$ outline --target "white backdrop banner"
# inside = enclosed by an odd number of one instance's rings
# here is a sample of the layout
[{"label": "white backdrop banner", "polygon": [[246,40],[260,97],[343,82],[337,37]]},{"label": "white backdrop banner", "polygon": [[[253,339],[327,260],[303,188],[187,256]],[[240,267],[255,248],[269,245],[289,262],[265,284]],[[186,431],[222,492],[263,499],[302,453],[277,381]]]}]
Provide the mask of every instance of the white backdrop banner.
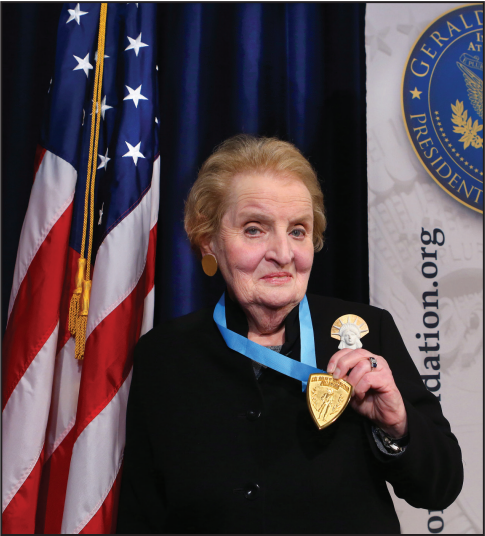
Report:
[{"label": "white backdrop banner", "polygon": [[444,512],[415,509],[393,495],[403,534],[438,534],[483,533],[483,443],[482,439],[483,391],[483,5],[450,3],[367,3],[366,25],[368,181],[370,302],[391,312],[427,388],[438,398],[462,449],[465,477],[463,490],[455,502]]}]

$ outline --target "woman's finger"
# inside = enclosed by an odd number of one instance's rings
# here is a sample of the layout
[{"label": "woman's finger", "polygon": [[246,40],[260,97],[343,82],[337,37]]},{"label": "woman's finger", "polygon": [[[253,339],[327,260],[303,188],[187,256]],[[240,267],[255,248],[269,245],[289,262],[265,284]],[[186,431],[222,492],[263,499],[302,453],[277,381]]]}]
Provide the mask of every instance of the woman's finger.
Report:
[{"label": "woman's finger", "polygon": [[349,372],[348,376],[345,380],[353,386],[354,386],[354,394],[355,392],[355,388],[366,374],[377,374],[382,370],[382,366],[379,371],[376,369],[372,369],[369,359],[358,362]]},{"label": "woman's finger", "polygon": [[375,390],[376,397],[380,396],[385,393],[388,393],[394,390],[394,384],[392,375],[388,374],[387,370],[382,370],[379,372],[365,372],[359,377],[355,379],[355,383],[348,382],[353,385],[355,395],[358,400],[363,400],[370,389]]},{"label": "woman's finger", "polygon": [[362,349],[356,349],[340,357],[336,363],[333,371],[333,375],[335,379],[343,378],[349,374],[350,369],[354,368],[357,364],[362,361],[366,361],[369,365],[369,371],[370,369],[370,362],[369,358],[372,357],[376,358],[378,357],[366,350]]},{"label": "woman's finger", "polygon": [[333,373],[340,358],[353,351],[354,350],[347,348],[345,348],[338,351],[334,354],[332,356],[329,361],[327,365],[327,372],[329,373]]}]

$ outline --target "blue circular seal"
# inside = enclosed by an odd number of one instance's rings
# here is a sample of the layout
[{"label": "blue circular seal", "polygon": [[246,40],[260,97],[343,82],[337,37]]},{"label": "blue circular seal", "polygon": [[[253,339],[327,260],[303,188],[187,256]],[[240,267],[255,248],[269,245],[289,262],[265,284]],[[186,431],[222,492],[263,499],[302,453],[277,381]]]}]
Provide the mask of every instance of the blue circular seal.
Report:
[{"label": "blue circular seal", "polygon": [[470,208],[483,214],[483,4],[471,4],[451,10],[433,22],[420,36],[411,51],[403,73],[402,96],[402,107],[404,120],[410,140],[419,159],[432,178],[453,197]]}]

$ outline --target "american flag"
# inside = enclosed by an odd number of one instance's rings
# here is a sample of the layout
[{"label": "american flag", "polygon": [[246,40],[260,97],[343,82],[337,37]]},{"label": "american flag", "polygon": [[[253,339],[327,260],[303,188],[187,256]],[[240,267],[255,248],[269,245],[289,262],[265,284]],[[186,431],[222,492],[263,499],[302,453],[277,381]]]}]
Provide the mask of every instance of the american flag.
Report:
[{"label": "american flag", "polygon": [[74,359],[74,339],[68,331],[68,313],[81,245],[96,62],[100,13],[100,3],[72,3],[64,5],[58,27],[55,69],[48,92],[48,102],[36,164],[35,178],[20,240],[9,307],[9,317],[3,345],[3,418],[2,516],[4,533],[113,533],[123,457],[126,407],[131,378],[133,348],[139,337],[151,328],[153,321],[155,256],[159,197],[159,165],[156,45],[156,5],[152,3],[108,3],[101,101],[96,113],[101,115],[96,177],[92,270],[92,287],[84,361]]}]

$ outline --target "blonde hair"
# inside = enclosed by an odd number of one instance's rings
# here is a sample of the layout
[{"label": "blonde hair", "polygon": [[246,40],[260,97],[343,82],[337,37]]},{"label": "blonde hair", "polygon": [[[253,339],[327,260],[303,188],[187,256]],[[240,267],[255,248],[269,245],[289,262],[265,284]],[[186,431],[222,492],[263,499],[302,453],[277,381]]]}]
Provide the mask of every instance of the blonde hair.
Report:
[{"label": "blonde hair", "polygon": [[326,219],[324,214],[323,195],[316,173],[309,162],[293,144],[275,138],[257,137],[241,134],[230,138],[223,142],[203,164],[191,189],[185,205],[184,225],[192,248],[200,259],[201,255],[200,249],[202,241],[205,237],[212,237],[219,231],[222,218],[226,211],[232,178],[239,174],[273,172],[280,175],[295,176],[300,179],[307,188],[312,198],[313,214],[313,243],[315,252],[323,248],[323,233],[326,227]]}]

